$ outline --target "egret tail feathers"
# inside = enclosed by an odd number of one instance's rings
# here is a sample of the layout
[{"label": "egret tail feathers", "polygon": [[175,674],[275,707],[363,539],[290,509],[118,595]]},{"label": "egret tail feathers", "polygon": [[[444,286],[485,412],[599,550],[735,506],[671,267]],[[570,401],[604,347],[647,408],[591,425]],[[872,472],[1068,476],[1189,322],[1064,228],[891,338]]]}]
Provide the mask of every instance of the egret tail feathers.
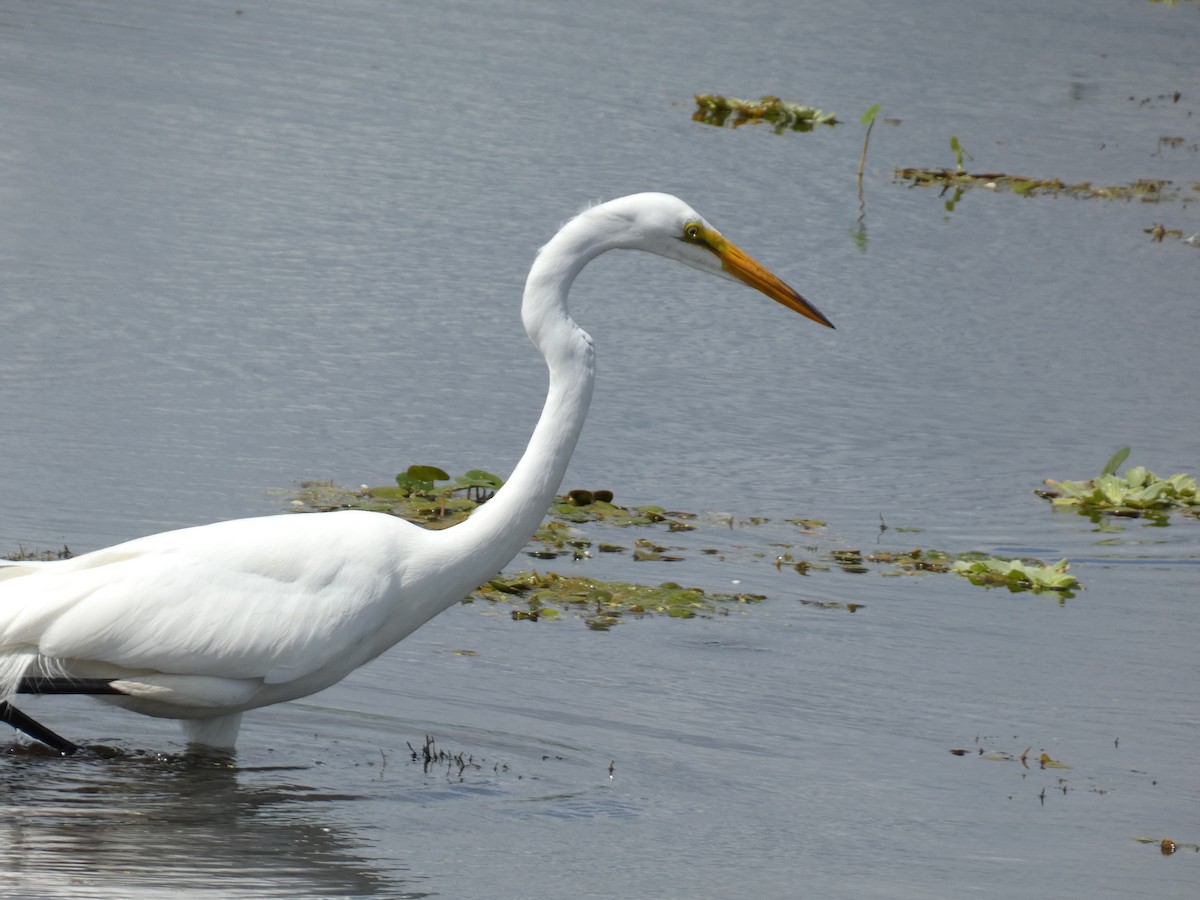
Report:
[{"label": "egret tail feathers", "polygon": [[22,679],[31,668],[36,668],[39,655],[36,651],[26,650],[10,650],[0,654],[0,703],[10,702],[14,697]]}]

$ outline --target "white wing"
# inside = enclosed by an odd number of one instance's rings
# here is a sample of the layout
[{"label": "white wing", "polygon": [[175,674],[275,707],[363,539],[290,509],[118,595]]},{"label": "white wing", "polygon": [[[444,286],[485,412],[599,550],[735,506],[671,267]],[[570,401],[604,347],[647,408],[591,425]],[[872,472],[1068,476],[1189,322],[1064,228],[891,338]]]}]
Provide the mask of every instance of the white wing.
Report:
[{"label": "white wing", "polygon": [[283,682],[300,678],[355,653],[396,613],[396,598],[404,584],[406,548],[416,551],[427,532],[385,514],[351,512],[269,517],[231,521],[159,534],[62,561],[0,565],[0,654],[37,651],[42,657],[111,664],[125,670]]}]

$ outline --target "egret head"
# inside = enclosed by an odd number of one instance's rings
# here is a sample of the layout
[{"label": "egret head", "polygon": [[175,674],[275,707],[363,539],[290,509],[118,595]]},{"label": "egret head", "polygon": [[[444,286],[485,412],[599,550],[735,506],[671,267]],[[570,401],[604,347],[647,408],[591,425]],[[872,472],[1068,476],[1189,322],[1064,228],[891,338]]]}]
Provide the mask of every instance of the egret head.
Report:
[{"label": "egret head", "polygon": [[834,327],[826,317],[796,291],[731,242],[686,203],[671,195],[660,193],[643,193],[617,199],[596,208],[621,222],[623,237],[619,245],[631,249],[640,249],[673,259],[711,274],[740,281],[793,310],[827,327]]}]

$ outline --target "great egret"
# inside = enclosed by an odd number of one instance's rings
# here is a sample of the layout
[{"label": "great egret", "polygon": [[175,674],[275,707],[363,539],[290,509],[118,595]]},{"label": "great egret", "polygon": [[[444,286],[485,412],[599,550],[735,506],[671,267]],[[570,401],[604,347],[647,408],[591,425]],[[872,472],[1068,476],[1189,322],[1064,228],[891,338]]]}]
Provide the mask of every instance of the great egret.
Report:
[{"label": "great egret", "polygon": [[[533,535],[558,489],[585,418],[593,388],[594,354],[591,338],[570,318],[567,291],[582,268],[599,254],[615,249],[646,250],[712,274],[739,280],[822,325],[833,325],[798,293],[736,247],[686,204],[669,194],[641,193],[594,206],[568,222],[536,255],[523,292],[522,317],[527,333],[544,356],[549,370],[548,397],[527,448],[506,484],[463,524],[433,532],[384,514],[356,511],[241,519],[161,533],[56,562],[0,561],[0,717],[42,739],[54,732],[25,728],[32,721],[9,704],[21,686],[30,692],[85,691],[140,714],[181,719],[188,743],[220,749],[234,747],[243,711],[309,695],[332,685],[457,602],[507,564]],[[75,747],[60,738],[63,753]]]}]

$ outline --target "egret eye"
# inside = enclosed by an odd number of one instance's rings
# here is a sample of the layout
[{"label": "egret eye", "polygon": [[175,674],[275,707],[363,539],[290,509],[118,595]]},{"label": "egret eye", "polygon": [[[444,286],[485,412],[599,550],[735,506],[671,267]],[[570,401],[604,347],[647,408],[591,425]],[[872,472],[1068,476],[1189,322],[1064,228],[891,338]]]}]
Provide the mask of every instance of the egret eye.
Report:
[{"label": "egret eye", "polygon": [[696,223],[690,223],[684,226],[684,236],[687,241],[699,241],[701,232],[700,226]]}]

